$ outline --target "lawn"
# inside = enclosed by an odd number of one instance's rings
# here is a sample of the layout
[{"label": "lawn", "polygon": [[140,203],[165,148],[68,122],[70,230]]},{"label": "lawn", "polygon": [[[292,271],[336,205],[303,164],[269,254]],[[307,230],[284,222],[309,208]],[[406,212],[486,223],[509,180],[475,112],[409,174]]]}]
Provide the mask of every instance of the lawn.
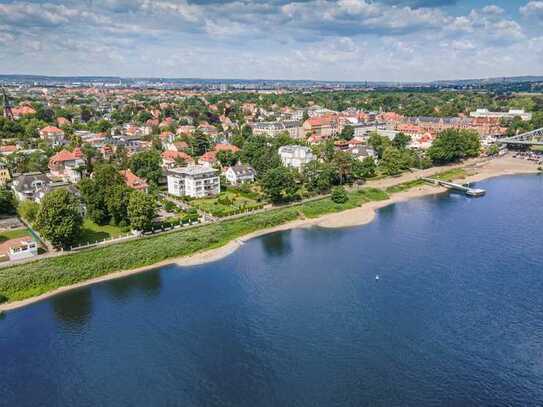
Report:
[{"label": "lawn", "polygon": [[365,188],[356,191],[348,192],[349,199],[347,202],[340,204],[335,203],[329,198],[304,203],[301,207],[301,212],[308,218],[315,218],[328,213],[333,213],[355,208],[360,206],[364,203],[372,201],[386,200],[390,197],[387,193],[379,189],[373,188]]},{"label": "lawn", "polygon": [[255,200],[248,197],[247,194],[243,194],[238,192],[228,191],[221,193],[218,197],[212,198],[208,198],[196,199],[190,202],[190,205],[214,216],[223,217],[236,214],[249,209],[258,209],[264,206]]},{"label": "lawn", "polygon": [[128,232],[122,230],[120,227],[111,225],[98,225],[91,220],[85,217],[82,227],[81,235],[79,244],[84,244],[93,243],[98,241],[102,241],[105,239],[109,239],[120,236]]},{"label": "lawn", "polygon": [[23,228],[21,229],[16,229],[12,230],[0,231],[0,243],[2,243],[9,240],[14,239],[25,237],[32,237],[31,233],[30,232],[27,228]]}]

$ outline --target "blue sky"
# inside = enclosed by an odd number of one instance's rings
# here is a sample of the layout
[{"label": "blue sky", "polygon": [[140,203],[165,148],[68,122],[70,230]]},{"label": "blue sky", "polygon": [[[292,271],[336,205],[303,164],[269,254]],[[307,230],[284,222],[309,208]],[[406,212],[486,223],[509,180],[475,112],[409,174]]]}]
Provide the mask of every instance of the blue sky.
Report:
[{"label": "blue sky", "polygon": [[543,74],[543,0],[508,1],[504,0],[276,0],[269,1],[245,0],[49,0],[31,1],[0,0],[0,72],[57,75],[106,75],[180,77],[414,81],[536,74]]}]

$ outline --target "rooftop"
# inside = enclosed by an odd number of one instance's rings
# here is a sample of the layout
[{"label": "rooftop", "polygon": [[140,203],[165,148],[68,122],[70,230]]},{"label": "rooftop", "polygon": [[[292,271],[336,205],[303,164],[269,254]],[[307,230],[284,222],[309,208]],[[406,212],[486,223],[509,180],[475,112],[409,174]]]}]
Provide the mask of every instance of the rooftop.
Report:
[{"label": "rooftop", "polygon": [[208,174],[211,175],[217,173],[218,170],[207,166],[201,165],[189,165],[189,166],[170,169],[169,172],[174,174],[194,176],[199,175],[204,175]]}]

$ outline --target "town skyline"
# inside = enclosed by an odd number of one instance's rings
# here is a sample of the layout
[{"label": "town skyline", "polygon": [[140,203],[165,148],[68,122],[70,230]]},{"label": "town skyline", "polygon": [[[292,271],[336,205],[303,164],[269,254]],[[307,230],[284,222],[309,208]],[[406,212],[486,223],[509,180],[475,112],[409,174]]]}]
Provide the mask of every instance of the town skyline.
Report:
[{"label": "town skyline", "polygon": [[100,0],[89,1],[57,0],[29,2],[5,0],[0,2],[0,73],[60,76],[113,76],[147,78],[190,78],[268,80],[427,82],[435,81],[537,75],[543,65],[543,1],[387,0],[376,1],[354,0],[331,1],[327,0],[257,2],[253,1],[175,0],[150,1]]}]

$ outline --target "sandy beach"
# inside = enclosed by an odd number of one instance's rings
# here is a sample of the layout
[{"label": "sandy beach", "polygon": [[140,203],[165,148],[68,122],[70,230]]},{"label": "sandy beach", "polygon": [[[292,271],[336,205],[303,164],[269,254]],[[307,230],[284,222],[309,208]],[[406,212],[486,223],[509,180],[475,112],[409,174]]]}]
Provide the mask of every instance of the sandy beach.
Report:
[{"label": "sandy beach", "polygon": [[[301,219],[272,228],[261,230],[231,241],[222,247],[197,253],[191,256],[171,259],[145,267],[113,273],[69,286],[63,287],[42,295],[24,300],[0,305],[0,311],[7,311],[17,309],[67,291],[123,277],[170,265],[190,266],[208,263],[217,261],[233,253],[245,242],[253,238],[278,231],[314,226],[330,228],[341,228],[359,226],[367,224],[374,220],[378,209],[400,202],[444,192],[445,188],[427,185],[414,188],[407,191],[394,194],[387,200],[368,203],[356,208],[337,213],[329,214],[313,219]],[[509,155],[500,158],[484,161],[477,159],[439,169],[434,168],[405,174],[399,177],[368,182],[367,186],[383,188],[413,180],[452,168],[465,168],[470,175],[461,182],[475,182],[499,176],[538,173],[538,167],[535,163],[524,160],[513,158]]]}]

